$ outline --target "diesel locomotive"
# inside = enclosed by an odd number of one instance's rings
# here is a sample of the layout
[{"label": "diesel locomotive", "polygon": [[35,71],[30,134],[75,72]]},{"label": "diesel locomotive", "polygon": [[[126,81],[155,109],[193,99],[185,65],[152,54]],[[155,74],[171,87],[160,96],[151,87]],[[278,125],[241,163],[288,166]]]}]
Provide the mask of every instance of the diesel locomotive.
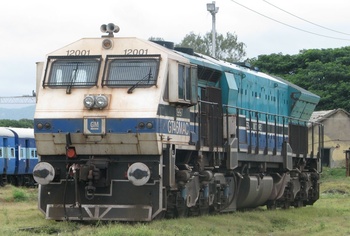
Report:
[{"label": "diesel locomotive", "polygon": [[34,123],[35,138],[40,161],[35,167],[33,173],[34,178],[39,184],[39,208],[47,219],[62,220],[82,220],[148,221],[165,217],[181,217],[222,212],[265,206],[269,209],[295,207],[311,205],[319,198],[319,180],[321,151],[323,146],[322,126],[308,121],[320,98],[316,95],[286,81],[260,72],[243,63],[230,63],[197,53],[188,48],[176,48],[172,42],[142,40],[138,38],[113,36],[120,28],[112,24],[100,26],[104,35],[99,38],[84,38],[48,54],[45,62],[37,63],[37,100]]}]

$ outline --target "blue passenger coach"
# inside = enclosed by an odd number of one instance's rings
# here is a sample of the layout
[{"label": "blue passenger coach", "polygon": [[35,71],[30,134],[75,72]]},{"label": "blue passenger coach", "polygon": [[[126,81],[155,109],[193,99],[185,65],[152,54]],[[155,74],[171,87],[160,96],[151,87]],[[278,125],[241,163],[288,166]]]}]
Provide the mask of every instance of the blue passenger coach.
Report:
[{"label": "blue passenger coach", "polygon": [[34,130],[29,128],[14,128],[0,127],[0,143],[1,147],[0,152],[0,163],[1,185],[8,183],[12,184],[16,186],[34,186],[34,180],[32,176],[33,168],[38,162],[36,147],[34,136]]},{"label": "blue passenger coach", "polygon": [[9,178],[12,184],[20,186],[25,185],[33,185],[34,181],[32,177],[33,168],[37,164],[38,160],[35,141],[34,136],[34,130],[27,128],[9,128],[10,131],[14,133],[16,146],[15,147],[16,162],[15,169],[15,174]]},{"label": "blue passenger coach", "polygon": [[13,133],[8,129],[4,127],[0,127],[0,176],[1,174],[0,184],[1,186],[5,184],[7,181],[7,174],[14,174],[15,172],[15,137]]}]

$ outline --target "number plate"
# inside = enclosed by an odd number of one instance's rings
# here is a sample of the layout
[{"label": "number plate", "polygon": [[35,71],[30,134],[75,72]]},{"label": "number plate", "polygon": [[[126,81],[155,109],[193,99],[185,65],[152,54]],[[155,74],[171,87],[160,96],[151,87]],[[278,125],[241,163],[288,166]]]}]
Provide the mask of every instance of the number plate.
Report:
[{"label": "number plate", "polygon": [[105,130],[105,118],[97,117],[87,117],[85,118],[84,119],[84,134],[87,135],[103,135],[106,133]]}]

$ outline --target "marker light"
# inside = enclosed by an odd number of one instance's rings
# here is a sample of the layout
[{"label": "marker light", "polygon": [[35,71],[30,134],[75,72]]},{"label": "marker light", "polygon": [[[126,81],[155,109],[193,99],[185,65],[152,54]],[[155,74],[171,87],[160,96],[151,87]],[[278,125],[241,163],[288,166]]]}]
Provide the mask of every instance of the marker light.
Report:
[{"label": "marker light", "polygon": [[152,129],[153,128],[153,124],[151,122],[147,122],[146,126],[148,129]]},{"label": "marker light", "polygon": [[142,129],[145,127],[145,123],[141,122],[138,124],[138,126],[141,130]]},{"label": "marker light", "polygon": [[95,97],[91,95],[87,95],[84,99],[84,106],[89,109],[91,109],[95,104]]},{"label": "marker light", "polygon": [[75,147],[68,147],[66,151],[66,156],[69,158],[75,158],[76,156],[76,152]]},{"label": "marker light", "polygon": [[102,47],[105,49],[109,49],[112,48],[113,44],[111,40],[109,39],[104,39],[102,43]]},{"label": "marker light", "polygon": [[50,129],[51,128],[51,124],[49,123],[45,123],[45,127],[46,129]]},{"label": "marker light", "polygon": [[38,123],[37,126],[37,127],[40,131],[43,127],[43,124],[42,123]]}]

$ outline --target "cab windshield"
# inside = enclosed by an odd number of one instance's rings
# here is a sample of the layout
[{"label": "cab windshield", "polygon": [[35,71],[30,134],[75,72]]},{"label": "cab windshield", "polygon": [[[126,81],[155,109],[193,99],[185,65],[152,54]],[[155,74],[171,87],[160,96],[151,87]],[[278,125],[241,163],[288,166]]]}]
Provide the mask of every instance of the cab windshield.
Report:
[{"label": "cab windshield", "polygon": [[48,66],[50,66],[49,73],[47,78],[44,82],[44,86],[53,87],[63,87],[69,90],[73,87],[91,87],[97,84],[98,75],[101,61],[100,57],[49,57],[48,62]]},{"label": "cab windshield", "polygon": [[153,56],[136,56],[132,57],[116,56],[108,56],[106,62],[106,75],[104,78],[102,85],[110,87],[130,87],[130,89],[134,89],[136,87],[150,87],[156,84],[157,80],[158,72],[160,57],[157,55]]}]

